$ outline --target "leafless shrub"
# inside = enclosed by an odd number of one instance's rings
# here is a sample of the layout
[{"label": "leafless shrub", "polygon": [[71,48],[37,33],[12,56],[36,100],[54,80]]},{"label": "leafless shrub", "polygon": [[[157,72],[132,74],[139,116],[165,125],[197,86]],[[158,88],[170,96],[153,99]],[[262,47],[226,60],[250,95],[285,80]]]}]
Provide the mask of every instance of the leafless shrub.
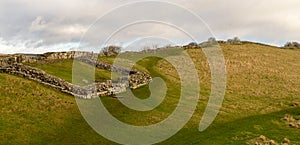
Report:
[{"label": "leafless shrub", "polygon": [[119,54],[121,51],[121,47],[120,46],[116,46],[112,45],[110,46],[104,47],[102,51],[105,56],[113,56]]},{"label": "leafless shrub", "polygon": [[234,39],[229,39],[228,38],[227,43],[232,44],[242,44],[241,40],[237,37],[232,38]]},{"label": "leafless shrub", "polygon": [[300,43],[296,42],[287,42],[284,46],[284,48],[286,48],[299,49],[300,47]]}]

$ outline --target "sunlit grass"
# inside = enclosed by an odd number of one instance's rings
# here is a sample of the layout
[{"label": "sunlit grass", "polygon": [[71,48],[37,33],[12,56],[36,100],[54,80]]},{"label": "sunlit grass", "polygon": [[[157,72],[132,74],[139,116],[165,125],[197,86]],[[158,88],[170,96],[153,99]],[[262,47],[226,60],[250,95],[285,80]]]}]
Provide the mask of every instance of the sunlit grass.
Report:
[{"label": "sunlit grass", "polygon": [[102,82],[106,80],[111,80],[111,78],[116,78],[114,77],[122,76],[120,74],[106,70],[92,67],[93,66],[81,62],[73,63],[73,60],[60,60],[62,61],[51,62],[53,63],[41,64],[28,64],[34,67],[38,68],[45,71],[47,73],[61,78],[71,83],[72,83],[72,76],[73,78],[72,72],[73,68],[73,64],[78,65],[75,67],[83,68],[79,70],[78,70],[76,77],[80,77],[75,79],[79,80],[83,80],[85,75],[88,74],[94,74],[94,76],[86,77],[88,82],[94,82],[94,81],[98,82]]},{"label": "sunlit grass", "polygon": [[[300,58],[300,50],[282,49],[254,44],[233,45],[221,44],[226,63],[227,75],[227,89],[222,108],[218,116],[211,126],[203,132],[198,132],[198,126],[207,102],[210,92],[210,70],[204,54],[198,49],[191,49],[187,50],[193,60],[198,71],[201,89],[199,102],[194,115],[186,126],[174,136],[159,144],[210,144],[214,145],[225,144],[245,144],[250,140],[262,135],[279,142],[285,137],[291,140],[291,144],[300,144],[300,131],[289,127],[280,119],[286,114],[299,116],[300,107],[290,106],[295,102],[300,102]],[[2,106],[0,125],[0,144],[115,144],[105,139],[93,131],[85,122],[77,108],[75,100],[70,96],[39,84],[25,79],[5,74],[0,74],[1,105]],[[161,105],[154,110],[145,112],[139,112],[127,108],[115,98],[105,97],[101,98],[108,110],[119,120],[136,125],[147,125],[160,122],[173,112],[177,105],[180,94],[179,76],[173,66],[163,59],[155,57],[148,57],[137,62],[134,68],[147,71],[153,77],[162,77],[168,86],[167,96]],[[72,72],[72,62],[64,62],[36,66],[47,72],[70,81]],[[132,91],[138,98],[147,98],[150,93],[147,85]],[[135,53],[129,53],[120,56],[123,60],[134,59],[139,56]],[[113,63],[115,57],[100,57],[100,59],[109,63]],[[180,55],[179,51],[170,50],[164,54],[173,56]],[[106,78],[110,72],[104,72],[99,78]],[[122,94],[126,98],[126,93]]]}]

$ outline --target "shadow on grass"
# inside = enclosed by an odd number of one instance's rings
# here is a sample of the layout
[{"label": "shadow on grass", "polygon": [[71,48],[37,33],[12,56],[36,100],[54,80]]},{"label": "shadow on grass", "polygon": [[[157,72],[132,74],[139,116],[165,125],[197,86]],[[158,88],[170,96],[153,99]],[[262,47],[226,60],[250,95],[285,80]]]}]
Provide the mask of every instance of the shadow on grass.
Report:
[{"label": "shadow on grass", "polygon": [[300,107],[296,107],[298,108],[294,108],[268,114],[252,116],[232,121],[233,122],[222,123],[220,116],[217,119],[208,129],[203,132],[199,132],[197,126],[190,128],[184,128],[174,136],[166,141],[159,144],[205,144],[215,145],[226,144],[246,144],[246,142],[259,136],[263,135],[280,143],[285,137],[291,140],[291,144],[300,144],[300,130],[298,129],[291,128],[283,121],[281,121],[285,114],[290,114],[296,116],[300,116]]},{"label": "shadow on grass", "polygon": [[[214,123],[204,132],[199,132],[196,124],[192,127],[183,129],[173,137],[159,144],[208,144],[212,145],[229,144],[246,144],[246,142],[259,136],[263,135],[280,143],[285,137],[291,140],[291,144],[299,144],[300,136],[300,131],[296,129],[291,128],[284,122],[280,120],[285,114],[299,115],[300,107],[294,108],[269,114],[260,115],[252,116],[240,119],[230,122],[222,123],[219,119]],[[92,130],[87,124],[81,117],[67,119],[65,125],[57,128],[57,131],[55,135],[56,139],[52,138],[48,143],[53,144],[59,143],[70,144],[116,144],[102,137]]]}]

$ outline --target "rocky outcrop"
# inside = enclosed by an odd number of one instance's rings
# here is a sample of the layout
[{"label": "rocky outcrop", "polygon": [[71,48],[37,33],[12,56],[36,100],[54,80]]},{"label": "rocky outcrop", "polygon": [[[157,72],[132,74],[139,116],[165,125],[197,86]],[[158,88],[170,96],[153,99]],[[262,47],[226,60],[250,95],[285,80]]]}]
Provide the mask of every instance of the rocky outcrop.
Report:
[{"label": "rocky outcrop", "polygon": [[290,144],[290,140],[286,138],[285,138],[280,142],[282,143],[277,143],[275,140],[269,139],[263,135],[260,135],[259,137],[252,139],[251,140],[247,142],[247,144],[252,145],[288,145]]},{"label": "rocky outcrop", "polygon": [[288,123],[289,127],[293,128],[300,129],[300,119],[296,119],[291,115],[287,114],[280,120],[283,120],[287,125]]}]

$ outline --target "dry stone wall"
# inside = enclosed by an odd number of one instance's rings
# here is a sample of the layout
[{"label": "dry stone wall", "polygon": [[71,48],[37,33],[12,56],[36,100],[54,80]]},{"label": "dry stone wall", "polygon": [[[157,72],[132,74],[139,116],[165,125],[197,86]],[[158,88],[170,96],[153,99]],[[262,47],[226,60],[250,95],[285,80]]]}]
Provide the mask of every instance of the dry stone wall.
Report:
[{"label": "dry stone wall", "polygon": [[84,57],[93,58],[91,57],[98,58],[96,57],[100,55],[103,56],[104,54],[95,53],[79,51],[70,51],[68,52],[48,52],[40,55],[39,57],[41,57],[47,60],[65,59],[75,59],[73,58],[77,57],[75,58]]},{"label": "dry stone wall", "polygon": [[23,55],[19,54],[16,54],[12,55],[0,55],[0,66],[5,66],[16,63],[20,63],[28,61],[29,62],[30,57],[27,57]]},{"label": "dry stone wall", "polygon": [[[87,99],[94,98],[98,96],[107,96],[117,94],[126,91],[126,87],[127,88],[135,89],[139,87],[147,84],[151,82],[152,78],[147,74],[136,70],[132,70],[118,66],[113,65],[99,61],[95,61],[88,58],[95,58],[93,54],[86,52],[57,52],[53,53],[46,53],[41,55],[35,56],[28,56],[19,54],[13,55],[0,55],[0,73],[6,73],[15,75],[23,77],[52,87],[61,91],[72,95],[78,98],[83,98]],[[67,59],[75,59],[89,64],[99,68],[120,73],[126,75],[113,81],[108,79],[106,82],[98,82],[88,86],[81,86],[75,85],[55,76],[46,73],[42,70],[22,64],[22,63],[27,62],[33,62],[46,60]]]},{"label": "dry stone wall", "polygon": [[13,65],[4,66],[0,67],[0,73],[6,73],[15,75],[23,77],[28,79],[33,80],[46,85],[52,87],[61,91],[72,95],[78,98],[83,98],[87,99],[94,98],[98,96],[107,96],[117,94],[126,91],[126,85],[122,83],[114,83],[114,84],[110,81],[109,80],[105,82],[97,83],[87,86],[80,86],[72,84],[62,79],[55,76],[50,75],[39,69],[28,66],[21,64],[11,64]]},{"label": "dry stone wall", "polygon": [[120,73],[127,76],[128,77],[123,77],[118,79],[118,82],[122,81],[123,82],[127,81],[128,79],[128,85],[131,89],[135,89],[146,84],[150,83],[152,80],[151,76],[143,72],[122,67],[106,63],[99,61],[95,61],[91,59],[85,58],[76,58],[76,60],[78,60],[94,66],[98,68],[108,70],[114,72]]},{"label": "dry stone wall", "polygon": [[76,57],[96,58],[100,55],[104,55],[102,54],[98,54],[87,52],[71,51],[69,52],[49,52],[42,54],[38,54],[34,56],[32,55],[15,54],[11,55],[0,55],[0,66],[11,65],[9,64],[20,63],[30,63],[42,61],[52,60],[69,59],[73,59]]}]

